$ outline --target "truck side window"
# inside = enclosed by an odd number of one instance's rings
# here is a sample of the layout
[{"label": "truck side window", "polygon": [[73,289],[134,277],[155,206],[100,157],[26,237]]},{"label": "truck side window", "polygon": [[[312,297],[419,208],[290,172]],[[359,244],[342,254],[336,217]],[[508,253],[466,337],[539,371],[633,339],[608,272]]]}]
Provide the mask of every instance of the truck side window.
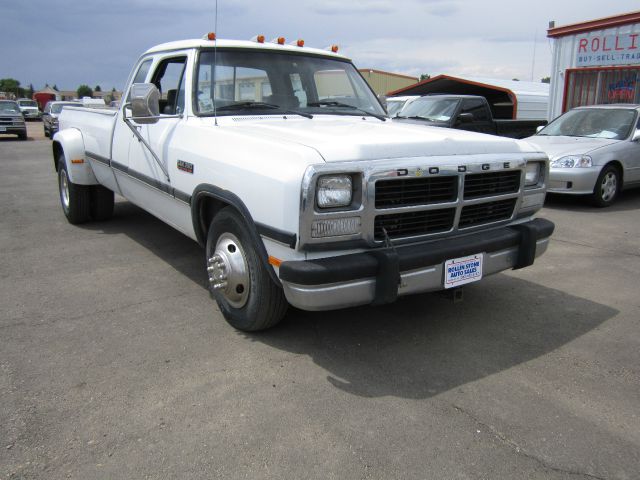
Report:
[{"label": "truck side window", "polygon": [[479,99],[465,99],[462,104],[461,113],[472,113],[474,117],[474,121],[489,121],[489,118],[487,114],[487,109],[483,101]]},{"label": "truck side window", "polygon": [[[164,60],[159,64],[153,74],[151,82],[154,83],[160,92],[160,114],[173,115],[184,110],[184,92],[181,96],[177,93],[184,87],[182,81],[186,63],[186,57],[174,57]],[[182,105],[178,105],[181,98]]]}]

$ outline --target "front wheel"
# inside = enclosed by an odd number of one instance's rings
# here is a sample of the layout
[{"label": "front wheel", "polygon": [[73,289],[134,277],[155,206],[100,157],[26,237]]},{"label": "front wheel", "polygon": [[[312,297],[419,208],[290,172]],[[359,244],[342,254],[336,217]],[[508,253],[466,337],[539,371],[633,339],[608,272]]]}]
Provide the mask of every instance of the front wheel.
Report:
[{"label": "front wheel", "polygon": [[213,219],[208,232],[206,248],[207,269],[209,276],[209,289],[227,322],[235,328],[244,331],[257,331],[269,328],[277,324],[285,315],[288,305],[281,288],[274,283],[253,244],[249,230],[240,214],[230,206],[220,211]]},{"label": "front wheel", "polygon": [[621,182],[619,169],[612,165],[608,165],[603,168],[598,177],[591,199],[593,204],[598,207],[607,207],[613,204],[617,197],[620,190]]},{"label": "front wheel", "polygon": [[64,213],[66,217],[71,224],[79,224],[88,221],[90,217],[90,192],[87,186],[72,183],[69,177],[64,156],[61,156],[59,160],[58,176],[59,178],[59,190],[61,205]]}]

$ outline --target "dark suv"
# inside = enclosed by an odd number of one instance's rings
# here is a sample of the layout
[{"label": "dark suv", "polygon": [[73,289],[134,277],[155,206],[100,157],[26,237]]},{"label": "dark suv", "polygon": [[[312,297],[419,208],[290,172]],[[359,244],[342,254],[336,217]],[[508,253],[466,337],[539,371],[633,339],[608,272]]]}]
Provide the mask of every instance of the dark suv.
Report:
[{"label": "dark suv", "polygon": [[19,107],[18,103],[12,100],[0,100],[0,134],[16,134],[20,140],[27,140],[27,131],[25,121]]}]

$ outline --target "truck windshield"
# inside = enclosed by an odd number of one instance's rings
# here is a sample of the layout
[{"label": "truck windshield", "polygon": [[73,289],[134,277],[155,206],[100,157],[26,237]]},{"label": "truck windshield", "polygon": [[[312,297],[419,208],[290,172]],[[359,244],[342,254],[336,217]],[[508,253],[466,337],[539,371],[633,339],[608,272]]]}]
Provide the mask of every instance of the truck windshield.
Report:
[{"label": "truck windshield", "polygon": [[[312,114],[328,113],[342,115],[363,115],[384,116],[385,112],[369,87],[350,62],[323,57],[283,52],[243,50],[220,50],[216,54],[211,50],[202,51],[199,57],[197,72],[197,94],[194,104],[195,111],[201,115],[234,115],[263,110],[265,114],[281,112]],[[217,65],[214,79],[214,61]]]},{"label": "truck windshield", "polygon": [[440,99],[432,97],[422,97],[414,101],[408,105],[402,110],[400,118],[421,118],[429,121],[438,122],[448,122],[455,113],[459,99]]},{"label": "truck windshield", "polygon": [[37,107],[37,103],[35,101],[29,100],[22,100],[18,101],[19,105],[23,107]]},{"label": "truck windshield", "polygon": [[15,101],[0,101],[0,112],[9,113],[16,113],[20,112],[18,105]]},{"label": "truck windshield", "polygon": [[634,125],[635,111],[630,109],[600,108],[589,108],[587,109],[574,109],[564,114],[552,122],[537,134],[543,136],[566,136],[581,137],[604,138],[621,140],[626,138],[630,133],[632,126]]}]

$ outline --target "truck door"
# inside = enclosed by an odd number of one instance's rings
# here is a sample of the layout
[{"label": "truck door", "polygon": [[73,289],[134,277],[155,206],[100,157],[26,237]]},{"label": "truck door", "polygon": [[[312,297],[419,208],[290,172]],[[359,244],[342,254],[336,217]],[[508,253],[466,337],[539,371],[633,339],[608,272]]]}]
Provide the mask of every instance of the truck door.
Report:
[{"label": "truck door", "polygon": [[[123,113],[131,117],[131,109],[126,107],[129,102],[130,91],[125,91],[120,105],[120,109],[115,123],[112,142],[110,165],[111,169],[101,174],[100,182],[113,190],[126,196],[121,190],[119,181],[127,172],[129,160],[129,151],[131,142],[136,138],[123,120]],[[153,61],[151,57],[142,61],[135,71],[135,74],[128,87],[134,83],[145,83]],[[102,171],[102,168],[94,168],[94,172]]]},{"label": "truck door", "polygon": [[126,180],[119,181],[125,197],[185,233],[193,229],[190,220],[190,207],[186,199],[177,199],[171,181],[171,171],[175,171],[176,160],[172,144],[176,130],[182,119],[175,117],[185,112],[185,94],[187,54],[173,53],[156,59],[150,76],[147,81],[156,85],[160,92],[160,117],[166,117],[153,124],[134,124],[157,157],[157,160],[146,146],[133,136],[129,144]]},{"label": "truck door", "polygon": [[469,113],[473,114],[473,121],[468,123],[461,122],[457,124],[455,128],[463,130],[475,131],[482,133],[495,134],[496,132],[486,104],[481,98],[466,98],[462,100],[460,113]]}]

